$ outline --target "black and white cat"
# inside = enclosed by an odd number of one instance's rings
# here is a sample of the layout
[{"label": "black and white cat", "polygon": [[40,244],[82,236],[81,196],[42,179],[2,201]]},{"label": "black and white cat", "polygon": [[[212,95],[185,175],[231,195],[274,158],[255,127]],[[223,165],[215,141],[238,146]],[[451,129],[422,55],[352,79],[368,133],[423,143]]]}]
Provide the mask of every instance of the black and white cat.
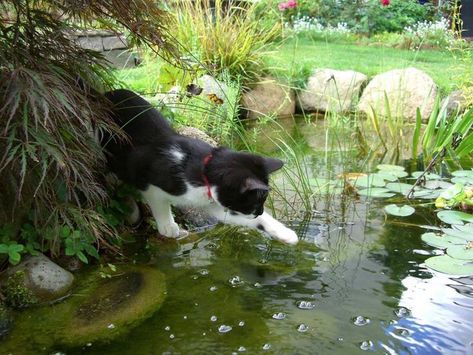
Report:
[{"label": "black and white cat", "polygon": [[242,152],[236,152],[224,147],[215,148],[202,141],[177,134],[170,126],[166,119],[144,99],[131,91],[121,89],[105,93],[106,98],[114,105],[111,111],[114,120],[128,135],[129,141],[120,141],[109,136],[102,137],[102,143],[105,147],[110,168],[121,180],[137,187],[140,191],[144,200],[150,207],[161,235],[169,237],[178,237],[180,233],[179,226],[175,223],[171,210],[171,205],[202,208],[222,222],[244,226],[260,230],[267,233],[273,238],[289,244],[296,244],[298,240],[297,234],[264,212],[263,205],[269,193],[268,175],[282,167],[283,161]]}]

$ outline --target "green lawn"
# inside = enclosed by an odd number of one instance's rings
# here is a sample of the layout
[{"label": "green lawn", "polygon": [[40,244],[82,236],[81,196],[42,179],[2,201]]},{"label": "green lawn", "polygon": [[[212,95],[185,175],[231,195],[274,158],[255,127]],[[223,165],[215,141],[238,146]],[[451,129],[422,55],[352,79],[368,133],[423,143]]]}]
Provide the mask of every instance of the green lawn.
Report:
[{"label": "green lawn", "polygon": [[416,51],[365,45],[338,43],[329,43],[300,38],[287,40],[270,54],[266,59],[270,72],[279,77],[290,78],[291,83],[299,87],[314,68],[327,68],[344,70],[351,69],[365,74],[371,77],[377,74],[393,69],[415,67],[428,73],[440,87],[442,92],[449,92],[456,89],[460,86],[459,81],[468,78],[473,82],[473,68],[471,52],[455,53],[446,51],[428,50]]}]

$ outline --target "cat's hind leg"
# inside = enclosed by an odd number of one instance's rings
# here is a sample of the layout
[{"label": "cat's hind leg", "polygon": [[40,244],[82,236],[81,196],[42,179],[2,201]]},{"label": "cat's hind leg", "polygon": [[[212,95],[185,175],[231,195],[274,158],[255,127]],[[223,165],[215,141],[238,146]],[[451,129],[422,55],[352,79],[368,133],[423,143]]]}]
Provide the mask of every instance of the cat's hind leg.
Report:
[{"label": "cat's hind leg", "polygon": [[158,230],[159,233],[164,236],[174,238],[187,235],[186,230],[181,230],[175,221],[171,211],[171,205],[164,192],[157,187],[150,185],[147,189],[141,192],[145,201],[149,206],[152,212],[152,214],[157,224]]}]

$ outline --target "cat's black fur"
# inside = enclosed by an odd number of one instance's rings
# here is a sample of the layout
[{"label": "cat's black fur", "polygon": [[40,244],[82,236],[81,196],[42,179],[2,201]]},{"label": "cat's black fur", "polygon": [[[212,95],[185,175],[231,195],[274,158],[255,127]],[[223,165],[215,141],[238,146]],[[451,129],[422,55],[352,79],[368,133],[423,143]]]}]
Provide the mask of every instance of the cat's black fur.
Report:
[{"label": "cat's black fur", "polygon": [[[104,94],[113,106],[111,111],[114,120],[128,135],[130,141],[120,141],[109,136],[102,137],[102,143],[107,151],[110,169],[122,180],[144,191],[150,184],[160,188],[169,194],[179,196],[187,191],[186,181],[196,187],[205,186],[204,176],[206,176],[210,185],[216,186],[218,202],[229,210],[255,216],[263,214],[263,206],[268,193],[268,174],[282,167],[283,161],[242,152],[236,152],[227,148],[215,148],[202,141],[177,134],[171,127],[165,118],[145,100],[131,91],[120,89]],[[183,153],[183,161],[177,161],[169,152],[174,149]],[[212,154],[208,163],[204,165],[204,158]]]}]

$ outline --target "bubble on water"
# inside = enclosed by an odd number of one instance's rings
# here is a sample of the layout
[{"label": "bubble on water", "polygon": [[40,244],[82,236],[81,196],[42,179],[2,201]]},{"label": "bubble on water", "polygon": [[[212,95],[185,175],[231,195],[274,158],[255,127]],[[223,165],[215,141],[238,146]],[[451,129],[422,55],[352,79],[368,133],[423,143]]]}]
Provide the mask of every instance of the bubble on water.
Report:
[{"label": "bubble on water", "polygon": [[110,324],[106,327],[109,329],[114,329],[115,327],[115,325],[111,323],[112,324]]},{"label": "bubble on water", "polygon": [[239,276],[235,276],[233,277],[229,280],[230,284],[234,287],[240,286],[243,282],[240,278]]},{"label": "bubble on water", "polygon": [[188,318],[185,314],[183,317],[184,320],[187,320]]},{"label": "bubble on water", "polygon": [[175,337],[175,335],[174,334],[170,334],[169,338],[172,339],[176,338]]},{"label": "bubble on water", "polygon": [[163,329],[165,329],[165,331],[170,331],[171,327],[169,326],[167,326]]},{"label": "bubble on water", "polygon": [[399,328],[395,330],[395,334],[399,335],[400,336],[406,337],[410,335],[410,331],[407,329],[403,328]]},{"label": "bubble on water", "polygon": [[360,349],[365,351],[372,350],[373,350],[374,345],[372,341],[370,340],[365,340],[360,343]]},{"label": "bubble on water", "polygon": [[309,329],[309,327],[308,326],[304,324],[300,324],[297,329],[297,331],[303,333],[308,331]]},{"label": "bubble on water", "polygon": [[269,343],[265,343],[267,344],[264,344],[262,348],[263,350],[267,350],[271,349],[271,345]]},{"label": "bubble on water", "polygon": [[395,315],[400,318],[405,317],[410,315],[410,310],[405,307],[400,307],[394,311]]},{"label": "bubble on water", "polygon": [[214,315],[210,317],[210,320],[213,322],[217,321],[217,317]]},{"label": "bubble on water", "polygon": [[226,333],[231,331],[232,329],[232,327],[228,325],[220,325],[218,329],[219,332],[222,333]]},{"label": "bubble on water", "polygon": [[358,326],[362,326],[366,325],[370,323],[370,319],[364,317],[360,315],[353,319],[353,323]]},{"label": "bubble on water", "polygon": [[238,348],[238,352],[245,352],[246,350],[247,349],[243,346],[241,346]]},{"label": "bubble on water", "polygon": [[196,280],[200,277],[197,275],[193,275],[192,278],[194,280]]},{"label": "bubble on water", "polygon": [[202,335],[205,336],[206,336],[206,332],[203,332]]},{"label": "bubble on water", "polygon": [[203,269],[199,271],[200,274],[204,276],[209,274],[209,271],[207,269]]},{"label": "bubble on water", "polygon": [[259,288],[263,287],[262,286],[259,282],[256,282],[254,285],[254,287]]},{"label": "bubble on water", "polygon": [[281,320],[286,318],[286,314],[281,312],[277,313],[276,313],[272,315],[272,318],[277,320]]},{"label": "bubble on water", "polygon": [[216,286],[212,286],[208,289],[212,292],[213,292],[217,290],[217,287]]},{"label": "bubble on water", "polygon": [[245,323],[244,321],[240,321],[238,325],[241,327],[242,327],[246,324]]},{"label": "bubble on water", "polygon": [[310,301],[301,301],[297,303],[297,307],[300,309],[309,310],[315,308],[315,303],[314,303]]},{"label": "bubble on water", "polygon": [[338,341],[342,341],[345,339],[342,337],[338,337],[337,339]]}]

